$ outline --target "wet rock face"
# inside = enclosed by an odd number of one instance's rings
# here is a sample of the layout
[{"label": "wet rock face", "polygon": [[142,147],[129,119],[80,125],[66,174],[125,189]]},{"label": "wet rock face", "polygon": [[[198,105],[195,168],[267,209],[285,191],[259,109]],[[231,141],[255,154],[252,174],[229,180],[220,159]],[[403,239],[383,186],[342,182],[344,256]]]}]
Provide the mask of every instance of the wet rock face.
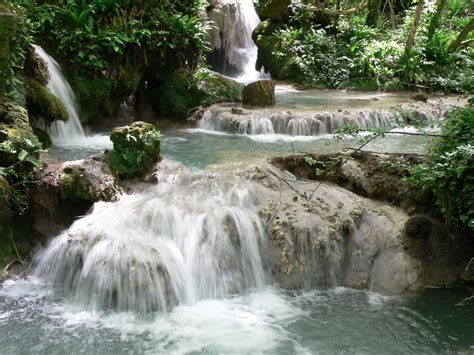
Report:
[{"label": "wet rock face", "polygon": [[398,294],[420,290],[423,286],[421,265],[413,258],[403,251],[403,229],[408,217],[403,211],[359,196],[342,188],[329,183],[323,183],[316,190],[317,182],[301,181],[297,182],[284,172],[271,169],[273,173],[258,169],[250,174],[250,178],[258,184],[258,192],[262,199],[262,208],[260,214],[266,226],[273,256],[272,273],[276,281],[286,289],[308,289],[316,287],[332,287],[341,286],[359,289],[368,289],[386,294]]},{"label": "wet rock face", "polygon": [[27,54],[25,60],[25,72],[29,78],[32,78],[38,81],[42,86],[47,86],[48,82],[50,78],[50,73],[49,73],[47,64],[35,51],[34,46],[29,46],[27,50]]},{"label": "wet rock face", "polygon": [[107,162],[113,173],[119,177],[124,179],[138,177],[142,176],[153,168],[155,162],[159,161],[160,155],[160,134],[152,124],[141,122],[135,122],[128,126],[115,128],[112,132],[111,136],[111,140],[114,146],[112,151],[107,158]]},{"label": "wet rock face", "polygon": [[[470,235],[453,235],[442,221],[437,220],[429,196],[423,196],[407,188],[396,161],[408,164],[421,162],[418,156],[385,156],[365,152],[348,161],[346,169],[338,168],[333,176],[316,176],[314,168],[305,164],[304,157],[282,157],[272,160],[281,171],[287,170],[301,179],[292,185],[296,188],[303,186],[311,193],[311,180],[328,179],[322,182],[310,204],[316,215],[309,219],[304,214],[308,212],[308,202],[299,195],[294,201],[304,201],[306,206],[304,211],[288,206],[282,215],[275,198],[267,208],[266,216],[272,221],[269,225],[269,237],[276,241],[276,274],[281,276],[282,283],[297,287],[304,285],[310,280],[317,283],[328,279],[327,271],[322,272],[323,279],[314,271],[308,273],[308,261],[301,270],[301,254],[307,247],[301,248],[301,244],[300,227],[295,221],[302,222],[312,246],[309,259],[306,255],[305,260],[318,260],[318,266],[310,266],[309,270],[332,270],[336,283],[330,285],[370,289],[384,293],[399,293],[421,289],[427,285],[438,286],[450,286],[474,282],[474,267],[466,268],[474,253],[474,244]],[[297,258],[300,272],[294,273]],[[295,176],[287,178],[290,183],[295,180]],[[329,157],[321,155],[317,159],[324,159]],[[293,262],[293,266],[288,273],[288,268]],[[287,205],[294,206],[294,202]]]},{"label": "wet rock face", "polygon": [[266,107],[275,105],[275,82],[271,80],[260,80],[245,86],[242,92],[242,102],[244,106],[255,107]]}]

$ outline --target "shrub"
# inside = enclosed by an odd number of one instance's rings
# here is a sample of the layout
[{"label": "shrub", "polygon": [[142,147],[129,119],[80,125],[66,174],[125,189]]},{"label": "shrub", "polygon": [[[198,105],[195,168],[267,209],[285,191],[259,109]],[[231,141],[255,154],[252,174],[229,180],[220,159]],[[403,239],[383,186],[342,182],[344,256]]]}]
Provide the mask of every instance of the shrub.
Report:
[{"label": "shrub", "polygon": [[442,124],[442,137],[436,140],[432,147],[426,164],[415,166],[411,171],[411,175],[408,180],[411,185],[433,193],[436,203],[448,224],[466,227],[474,231],[474,144],[474,108],[461,108],[451,112]]}]

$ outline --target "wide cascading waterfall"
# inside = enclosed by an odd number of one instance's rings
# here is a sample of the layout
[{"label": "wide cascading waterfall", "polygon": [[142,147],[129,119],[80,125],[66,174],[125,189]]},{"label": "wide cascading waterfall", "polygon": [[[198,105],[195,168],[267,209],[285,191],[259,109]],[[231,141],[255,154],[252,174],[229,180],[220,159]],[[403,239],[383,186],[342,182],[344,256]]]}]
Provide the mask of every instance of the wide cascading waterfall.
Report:
[{"label": "wide cascading waterfall", "polygon": [[202,299],[211,298],[217,299],[240,293],[251,288],[262,288],[267,282],[264,261],[267,250],[264,228],[256,210],[257,199],[255,193],[236,178],[226,180],[221,176],[202,175],[188,173],[139,193],[124,196],[116,203],[97,203],[92,213],[77,221],[66,231],[54,239],[44,251],[37,255],[36,277],[57,288],[75,302],[87,305],[94,309],[109,309],[145,313],[153,311],[167,311],[177,304],[192,304]]},{"label": "wide cascading waterfall", "polygon": [[34,48],[39,57],[46,62],[50,76],[48,84],[49,89],[64,105],[69,115],[69,118],[67,122],[59,121],[54,122],[46,128],[54,144],[61,145],[69,145],[76,144],[84,139],[85,137],[84,131],[81,125],[75,102],[75,97],[72,88],[62,74],[59,64],[50,56],[45,52],[43,48],[37,45],[33,45]]},{"label": "wide cascading waterfall", "polygon": [[208,17],[214,25],[210,33],[210,42],[213,52],[209,55],[213,69],[225,75],[236,77],[238,81],[249,82],[268,77],[264,72],[258,72],[256,68],[257,54],[258,50],[252,39],[252,33],[260,22],[252,0],[217,0],[211,2],[212,9],[208,13]]},{"label": "wide cascading waterfall", "polygon": [[197,126],[200,129],[210,131],[218,131],[236,134],[263,135],[280,134],[294,136],[315,136],[333,133],[344,124],[355,124],[360,130],[367,130],[381,127],[390,128],[396,113],[386,109],[378,110],[359,111],[349,112],[344,111],[326,112],[293,112],[289,111],[275,112],[267,111],[263,110],[259,111],[250,111],[245,114],[235,114],[227,108],[211,108],[204,113]]}]

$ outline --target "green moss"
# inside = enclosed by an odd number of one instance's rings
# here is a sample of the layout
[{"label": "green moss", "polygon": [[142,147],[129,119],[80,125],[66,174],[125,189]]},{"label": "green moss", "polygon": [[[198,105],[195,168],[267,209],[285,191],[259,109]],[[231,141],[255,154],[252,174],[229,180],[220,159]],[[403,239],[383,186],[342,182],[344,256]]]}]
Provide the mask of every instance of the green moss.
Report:
[{"label": "green moss", "polygon": [[216,103],[225,102],[238,102],[242,100],[242,92],[244,85],[226,77],[218,73],[203,69],[197,72],[194,79],[197,80],[197,87],[205,94],[204,97],[200,104],[206,106]]},{"label": "green moss", "polygon": [[129,126],[115,128],[110,136],[114,146],[113,150],[108,156],[107,161],[113,173],[121,178],[132,178],[141,176],[151,169],[154,163],[159,159],[160,149],[160,134],[152,124],[141,122],[135,122]]},{"label": "green moss", "polygon": [[88,180],[83,171],[78,168],[74,167],[67,167],[62,170],[59,178],[60,182],[61,192],[66,196],[74,200],[82,199],[83,200],[92,200],[92,189],[90,181]]},{"label": "green moss", "polygon": [[36,80],[30,79],[28,83],[27,92],[27,99],[26,97],[28,111],[34,115],[39,115],[48,122],[52,122],[57,120],[66,121],[70,118],[66,108],[60,100],[50,92],[48,88],[42,85]]}]

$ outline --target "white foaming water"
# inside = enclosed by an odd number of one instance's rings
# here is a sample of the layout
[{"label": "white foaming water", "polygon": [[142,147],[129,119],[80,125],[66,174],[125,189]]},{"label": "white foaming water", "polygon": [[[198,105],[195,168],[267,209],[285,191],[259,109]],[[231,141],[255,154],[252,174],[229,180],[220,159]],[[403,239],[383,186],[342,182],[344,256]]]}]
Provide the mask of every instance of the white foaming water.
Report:
[{"label": "white foaming water", "polygon": [[353,123],[361,130],[367,130],[382,127],[391,127],[391,119],[395,114],[388,110],[358,111],[360,112],[294,112],[288,111],[274,112],[262,110],[260,111],[251,111],[242,115],[233,114],[229,109],[215,109],[211,108],[205,112],[197,127],[202,130],[215,131],[220,131],[237,134],[254,135],[274,135],[276,134],[294,136],[319,136],[333,133],[344,124]]},{"label": "white foaming water", "polygon": [[123,196],[118,203],[97,203],[92,213],[77,221],[67,230],[53,240],[48,248],[38,255],[35,277],[60,290],[74,302],[99,310],[110,309],[143,313],[158,311],[166,312],[176,305],[191,305],[200,300],[210,298],[219,299],[254,288],[261,289],[267,282],[264,261],[267,249],[263,225],[256,211],[257,198],[254,193],[235,178],[228,181],[218,176],[184,174],[141,193]]},{"label": "white foaming water", "polygon": [[37,45],[33,45],[34,49],[38,56],[46,62],[50,76],[48,87],[52,93],[54,95],[63,103],[69,115],[69,120],[66,122],[60,121],[56,121],[46,128],[54,144],[59,145],[79,145],[85,138],[85,134],[81,125],[75,102],[75,97],[72,88],[62,74],[59,64],[50,56],[45,52],[43,48]]},{"label": "white foaming water", "polygon": [[224,60],[238,71],[235,79],[244,83],[249,83],[261,79],[268,79],[270,76],[263,71],[257,71],[256,66],[258,50],[252,39],[252,34],[255,28],[259,25],[260,21],[254,6],[253,0],[217,0],[217,6],[220,6],[220,10],[216,12],[212,12],[208,15],[218,28],[211,36],[211,47],[214,49],[224,49]]}]

